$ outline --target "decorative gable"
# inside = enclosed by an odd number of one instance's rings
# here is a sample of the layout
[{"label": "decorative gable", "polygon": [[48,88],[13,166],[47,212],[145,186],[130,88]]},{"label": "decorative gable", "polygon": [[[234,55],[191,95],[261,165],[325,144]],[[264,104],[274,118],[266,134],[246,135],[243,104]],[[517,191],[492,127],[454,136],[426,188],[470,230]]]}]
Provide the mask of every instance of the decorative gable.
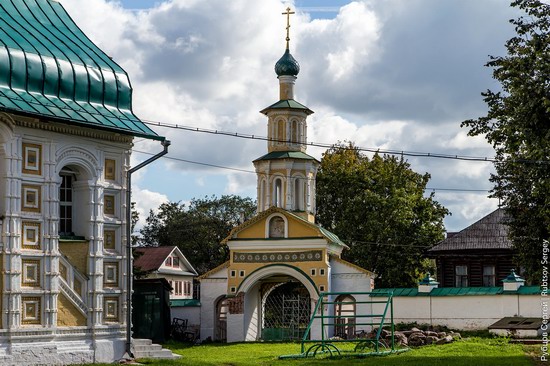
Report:
[{"label": "decorative gable", "polygon": [[257,215],[251,219],[235,228],[231,232],[221,243],[227,245],[229,241],[248,240],[262,240],[266,239],[275,240],[288,240],[319,239],[323,240],[328,244],[333,244],[344,248],[348,248],[337,236],[297,215],[277,207],[271,207],[271,208]]}]

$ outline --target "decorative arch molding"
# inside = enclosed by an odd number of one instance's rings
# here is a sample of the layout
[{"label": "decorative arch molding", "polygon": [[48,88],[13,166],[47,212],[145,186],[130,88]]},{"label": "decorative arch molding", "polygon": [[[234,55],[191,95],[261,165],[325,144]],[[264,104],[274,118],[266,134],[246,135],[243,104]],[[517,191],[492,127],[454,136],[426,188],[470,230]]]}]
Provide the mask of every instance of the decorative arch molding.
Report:
[{"label": "decorative arch molding", "polygon": [[57,162],[55,171],[59,173],[64,166],[71,165],[75,165],[85,170],[88,179],[97,179],[101,165],[95,156],[89,151],[83,148],[71,146],[60,150],[57,154]]},{"label": "decorative arch molding", "polygon": [[288,239],[288,222],[287,217],[279,213],[275,213],[270,215],[269,215],[265,221],[265,238],[270,238],[270,226],[272,219],[277,218],[281,218],[284,222],[284,233],[283,237]]},{"label": "decorative arch molding", "polygon": [[0,113],[0,143],[3,143],[8,141],[12,139],[13,137],[15,122],[12,117],[8,114],[4,113]]},{"label": "decorative arch molding", "polygon": [[244,292],[245,293],[253,287],[259,280],[275,275],[280,275],[282,274],[290,276],[294,278],[304,285],[304,286],[309,292],[311,300],[319,300],[319,292],[313,280],[303,271],[300,268],[282,263],[284,264],[273,264],[267,265],[256,270],[246,276],[237,289],[236,293]]}]

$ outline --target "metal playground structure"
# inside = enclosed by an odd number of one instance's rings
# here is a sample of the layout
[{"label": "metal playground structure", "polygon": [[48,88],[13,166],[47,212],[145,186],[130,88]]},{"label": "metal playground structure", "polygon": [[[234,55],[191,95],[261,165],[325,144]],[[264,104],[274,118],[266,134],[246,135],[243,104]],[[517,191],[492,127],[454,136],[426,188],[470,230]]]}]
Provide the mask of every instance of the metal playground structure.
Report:
[{"label": "metal playground structure", "polygon": [[[322,292],[315,307],[301,342],[301,354],[283,355],[279,359],[294,358],[311,358],[320,355],[327,357],[356,357],[379,356],[395,353],[405,352],[409,349],[396,347],[393,314],[393,292],[382,293],[364,292]],[[318,334],[318,328],[321,335],[320,339],[314,339],[313,334]]]}]

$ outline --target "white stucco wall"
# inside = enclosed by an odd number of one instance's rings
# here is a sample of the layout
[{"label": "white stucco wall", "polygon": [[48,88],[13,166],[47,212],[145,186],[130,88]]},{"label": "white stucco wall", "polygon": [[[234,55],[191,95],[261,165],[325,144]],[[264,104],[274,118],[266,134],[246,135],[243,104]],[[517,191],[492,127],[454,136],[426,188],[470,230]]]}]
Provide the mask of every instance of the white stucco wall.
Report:
[{"label": "white stucco wall", "polygon": [[262,322],[260,313],[261,309],[260,308],[261,306],[259,292],[260,285],[256,284],[255,286],[248,291],[245,295],[244,317],[245,341],[256,341],[260,339],[261,335],[261,330]]},{"label": "white stucco wall", "polygon": [[[394,323],[409,323],[413,322],[447,326],[448,328],[469,330],[484,329],[504,317],[518,316],[527,317],[541,317],[542,314],[540,296],[534,295],[507,295],[451,296],[428,296],[394,297]],[[378,312],[382,311],[383,304],[373,304],[373,311]],[[386,299],[376,297],[375,299]]]},{"label": "white stucco wall", "polygon": [[171,316],[173,320],[173,318],[188,319],[188,326],[199,326],[201,323],[201,306],[186,306],[184,307],[171,307]]},{"label": "white stucco wall", "polygon": [[205,279],[201,279],[201,293],[200,300],[201,304],[200,311],[200,322],[201,326],[200,335],[202,341],[209,337],[213,340],[215,339],[214,335],[214,331],[216,323],[216,303],[219,298],[227,294],[227,277],[222,277],[222,273],[226,275],[227,269],[223,268],[218,274],[212,274],[211,277]]},{"label": "white stucco wall", "polygon": [[244,322],[243,324],[244,318],[244,314],[234,314],[228,313],[227,318],[227,343],[237,342],[241,342],[245,339]]},{"label": "white stucco wall", "polygon": [[[329,275],[331,280],[329,286],[330,292],[348,292],[353,293],[364,292],[368,292],[372,291],[373,276],[350,265],[343,263],[332,258],[329,263],[330,265]],[[359,315],[373,314],[372,304],[358,303],[356,306],[356,314]],[[333,303],[325,306],[324,313],[330,315],[334,315],[335,307]],[[367,301],[369,299],[367,295],[354,294],[353,296],[357,302]],[[356,325],[356,331],[370,331],[371,327],[367,325]],[[334,333],[333,327],[327,327],[325,336],[331,337]],[[371,322],[369,318],[357,318],[356,323],[364,323]],[[332,296],[329,301],[334,301],[337,296]],[[316,333],[320,335],[320,324],[317,324],[319,328]]]}]

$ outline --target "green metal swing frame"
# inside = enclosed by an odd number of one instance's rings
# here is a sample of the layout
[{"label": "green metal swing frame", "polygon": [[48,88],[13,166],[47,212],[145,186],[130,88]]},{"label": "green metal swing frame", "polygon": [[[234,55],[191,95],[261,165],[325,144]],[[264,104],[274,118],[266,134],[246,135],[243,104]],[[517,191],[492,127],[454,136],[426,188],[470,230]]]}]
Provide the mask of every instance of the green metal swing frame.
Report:
[{"label": "green metal swing frame", "polygon": [[[297,354],[279,356],[280,359],[295,358],[312,358],[322,354],[326,357],[357,357],[380,356],[408,351],[408,348],[397,348],[395,344],[395,327],[393,319],[393,292],[389,291],[384,293],[378,292],[322,292],[313,312],[308,325],[301,342],[301,353]],[[378,327],[374,339],[359,338],[349,339],[327,338],[327,327],[336,325],[331,320],[343,317],[340,315],[325,315],[325,305],[348,304],[350,302],[335,301],[339,295],[346,295],[366,297],[367,300],[354,301],[354,304],[385,304],[382,314],[354,314],[353,318],[358,319],[364,319],[364,321],[354,323],[354,325]],[[311,328],[316,319],[320,319],[321,323],[321,339],[309,339],[311,332]],[[382,330],[385,326],[390,328],[391,336],[389,344],[386,344],[385,340],[381,338]],[[354,351],[344,350],[337,346],[342,343],[355,344]],[[376,293],[376,298],[387,297],[387,300],[375,300],[370,296]],[[373,322],[377,318],[381,320],[378,322]]]}]

